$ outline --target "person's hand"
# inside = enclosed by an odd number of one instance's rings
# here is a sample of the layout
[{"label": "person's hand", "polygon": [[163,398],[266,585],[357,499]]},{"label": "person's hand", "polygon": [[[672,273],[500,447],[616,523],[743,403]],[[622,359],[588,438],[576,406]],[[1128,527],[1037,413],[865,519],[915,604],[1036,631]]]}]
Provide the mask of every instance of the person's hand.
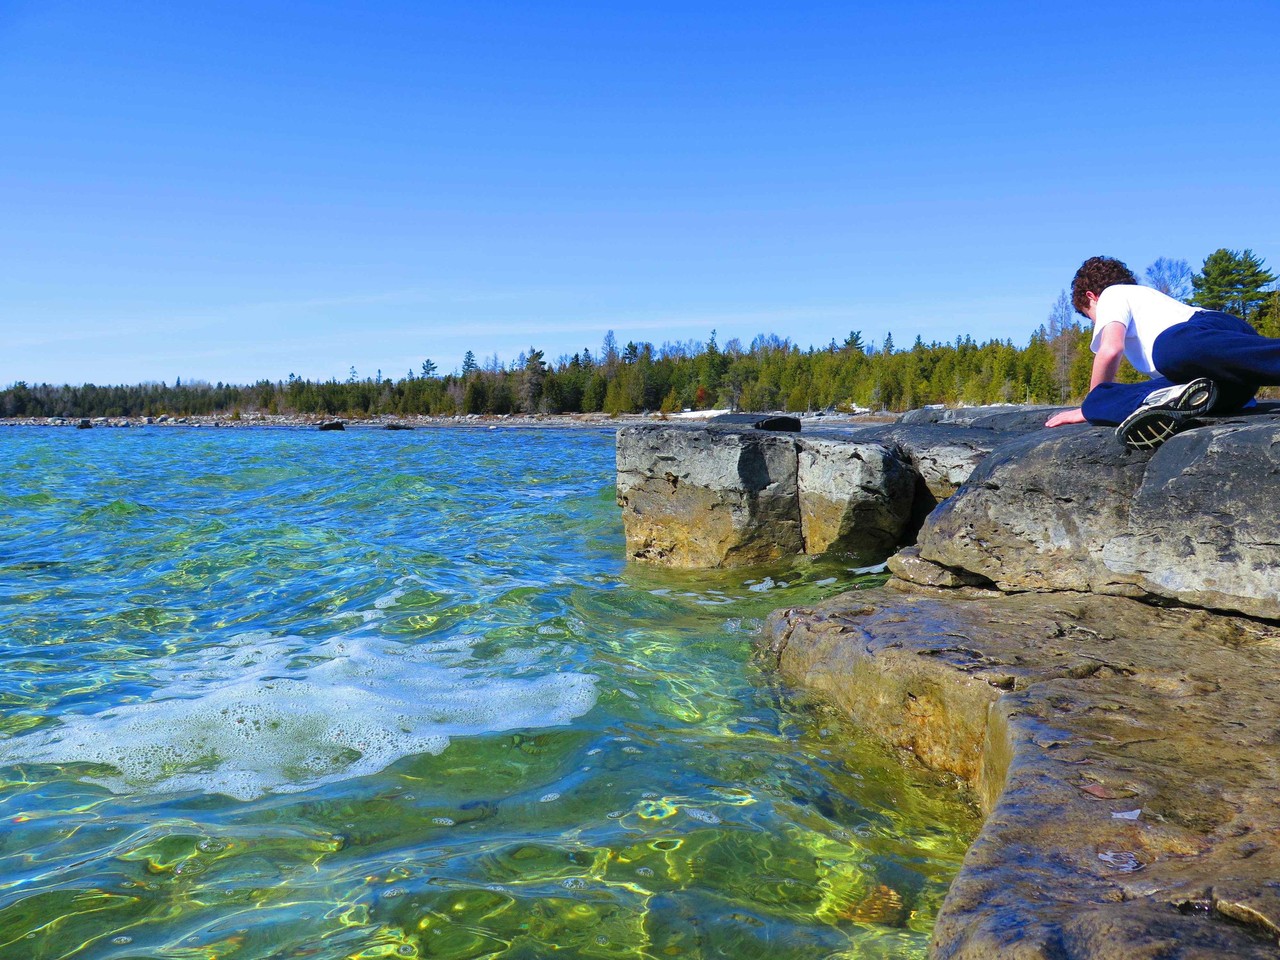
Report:
[{"label": "person's hand", "polygon": [[1081,409],[1077,408],[1060,412],[1055,414],[1048,419],[1045,424],[1046,427],[1055,427],[1064,425],[1082,423],[1087,421]]}]

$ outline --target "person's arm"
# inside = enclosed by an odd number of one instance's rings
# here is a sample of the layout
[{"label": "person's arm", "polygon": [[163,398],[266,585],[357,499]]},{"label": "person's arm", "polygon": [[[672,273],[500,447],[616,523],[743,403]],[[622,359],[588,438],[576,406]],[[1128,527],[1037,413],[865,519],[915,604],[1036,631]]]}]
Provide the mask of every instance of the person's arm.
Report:
[{"label": "person's arm", "polygon": [[1101,334],[1099,347],[1094,360],[1090,385],[1090,390],[1102,383],[1109,383],[1115,380],[1124,351],[1127,328],[1122,322],[1111,322],[1104,327]]},{"label": "person's arm", "polygon": [[[1109,383],[1115,380],[1123,353],[1127,328],[1125,324],[1118,322],[1112,322],[1103,327],[1098,350],[1093,363],[1090,390],[1103,383]],[[1058,413],[1046,420],[1046,427],[1052,427],[1087,422],[1081,409],[1076,408]]]}]

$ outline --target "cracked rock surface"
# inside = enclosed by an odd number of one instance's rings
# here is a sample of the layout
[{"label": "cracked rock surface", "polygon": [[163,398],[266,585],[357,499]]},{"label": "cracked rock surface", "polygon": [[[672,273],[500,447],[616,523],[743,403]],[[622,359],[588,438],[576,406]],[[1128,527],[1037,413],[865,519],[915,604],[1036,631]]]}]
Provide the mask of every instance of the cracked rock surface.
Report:
[{"label": "cracked rock surface", "polygon": [[828,697],[872,733],[963,779],[975,790],[988,817],[944,903],[934,934],[933,955],[950,960],[989,958],[1135,958],[1276,957],[1280,926],[1280,625],[1189,609],[1162,609],[1121,597],[1069,593],[1003,594],[968,584],[948,590],[893,580],[889,587],[843,594],[813,609],[777,611],[770,620],[760,650],[789,679]]},{"label": "cracked rock surface", "polygon": [[622,509],[629,559],[680,567],[724,567],[762,563],[797,554],[836,551],[868,561],[880,561],[900,544],[912,519],[918,478],[898,446],[870,440],[830,440],[749,428],[667,424],[624,427],[617,434],[617,500]]},{"label": "cracked rock surface", "polygon": [[1216,420],[1173,437],[1153,453],[1128,451],[1114,441],[1110,430],[1082,426],[1043,431],[1002,442],[976,467],[958,493],[927,517],[918,537],[920,556],[945,567],[982,576],[1004,590],[1073,590],[1147,598],[1266,618],[1280,618],[1280,416],[1258,414]]}]

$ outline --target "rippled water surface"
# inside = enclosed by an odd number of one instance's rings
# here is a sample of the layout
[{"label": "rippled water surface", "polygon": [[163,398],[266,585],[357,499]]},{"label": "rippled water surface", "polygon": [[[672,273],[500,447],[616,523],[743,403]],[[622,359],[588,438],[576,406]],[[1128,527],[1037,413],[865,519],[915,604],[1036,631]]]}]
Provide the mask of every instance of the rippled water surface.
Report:
[{"label": "rippled water surface", "polygon": [[326,433],[280,430],[10,428],[0,437],[0,958],[411,958],[672,957],[785,958],[922,956],[936,910],[976,823],[951,791],[866,742],[837,718],[791,699],[749,661],[751,636],[770,609],[817,600],[860,581],[841,564],[710,574],[628,568],[614,493],[611,432],[486,430]]}]

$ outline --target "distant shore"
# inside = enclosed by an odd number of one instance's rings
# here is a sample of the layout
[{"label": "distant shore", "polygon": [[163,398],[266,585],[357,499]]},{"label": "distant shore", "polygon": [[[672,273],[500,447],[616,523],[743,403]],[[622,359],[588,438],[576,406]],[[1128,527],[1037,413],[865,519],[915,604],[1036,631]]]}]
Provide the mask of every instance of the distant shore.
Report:
[{"label": "distant shore", "polygon": [[[323,424],[341,422],[344,429],[364,430],[456,428],[461,427],[615,429],[625,425],[670,420],[678,422],[703,420],[728,411],[714,410],[670,415],[653,414],[536,414],[429,416],[381,416],[366,418],[330,417],[310,415],[253,414],[236,417],[221,414],[143,417],[38,417],[0,418],[0,427],[48,427],[75,429],[85,420],[95,429],[196,427],[205,428],[292,428],[317,429]],[[836,415],[825,416],[829,421],[872,422],[885,418],[872,415]],[[807,420],[812,415],[792,414]]]},{"label": "distant shore", "polygon": [[185,415],[184,416],[63,418],[0,418],[0,427],[51,427],[76,429],[84,419],[95,429],[196,427],[205,428],[317,428],[322,424],[341,422],[345,429],[381,429],[475,427],[601,428],[631,422],[643,422],[650,418],[640,415],[621,415],[613,417],[603,414],[563,415],[474,415],[441,417],[419,416],[355,418],[302,415],[249,415],[236,418],[226,415]]}]

